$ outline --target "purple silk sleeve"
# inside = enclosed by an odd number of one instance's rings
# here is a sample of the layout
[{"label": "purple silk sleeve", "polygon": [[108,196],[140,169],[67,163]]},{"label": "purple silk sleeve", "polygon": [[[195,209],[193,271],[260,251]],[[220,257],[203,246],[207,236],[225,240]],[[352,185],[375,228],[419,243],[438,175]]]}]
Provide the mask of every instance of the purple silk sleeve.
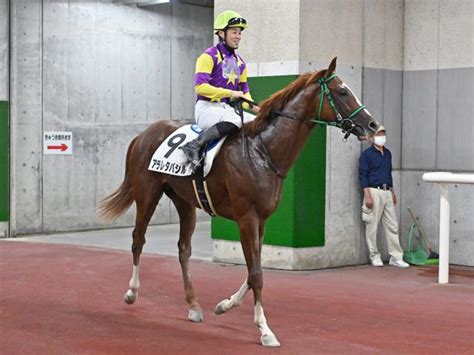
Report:
[{"label": "purple silk sleeve", "polygon": [[211,74],[207,73],[196,73],[195,76],[195,86],[197,86],[205,83],[209,83],[209,82],[211,78]]},{"label": "purple silk sleeve", "polygon": [[248,93],[250,90],[247,82],[241,82],[240,85],[241,92],[242,90],[244,93]]}]

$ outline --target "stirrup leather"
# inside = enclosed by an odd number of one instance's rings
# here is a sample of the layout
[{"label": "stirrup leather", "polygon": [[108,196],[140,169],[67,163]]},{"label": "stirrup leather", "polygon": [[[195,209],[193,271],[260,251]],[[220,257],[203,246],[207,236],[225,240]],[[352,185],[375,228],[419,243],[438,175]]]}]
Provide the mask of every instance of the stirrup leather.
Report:
[{"label": "stirrup leather", "polygon": [[197,142],[194,140],[192,140],[180,148],[184,153],[189,162],[191,162],[194,166],[198,165],[201,159],[200,160],[200,155],[201,145]]}]

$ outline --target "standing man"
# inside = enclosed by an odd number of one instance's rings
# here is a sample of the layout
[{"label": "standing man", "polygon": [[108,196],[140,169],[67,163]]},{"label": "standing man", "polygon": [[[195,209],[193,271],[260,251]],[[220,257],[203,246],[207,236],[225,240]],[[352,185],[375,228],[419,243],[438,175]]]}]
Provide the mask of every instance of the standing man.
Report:
[{"label": "standing man", "polygon": [[362,219],[365,224],[366,230],[366,240],[369,251],[369,255],[372,265],[376,267],[382,267],[383,263],[377,247],[377,231],[379,222],[382,221],[388,246],[388,250],[390,257],[389,265],[405,268],[409,266],[403,259],[403,252],[399,240],[399,234],[395,206],[397,202],[397,198],[393,189],[391,153],[388,149],[384,147],[386,142],[385,126],[380,125],[375,135],[371,139],[373,145],[363,152],[359,160],[359,173],[360,185],[364,192],[364,199],[362,209]]},{"label": "standing man", "polygon": [[[195,91],[197,95],[197,100],[195,106],[195,119],[198,126],[204,130],[196,139],[189,142],[181,148],[190,162],[195,166],[199,163],[201,149],[210,141],[237,131],[241,126],[241,118],[229,104],[231,99],[244,98],[251,100],[250,91],[247,81],[247,66],[241,56],[236,53],[240,43],[242,32],[247,26],[247,21],[234,11],[227,10],[217,16],[214,25],[214,31],[218,38],[218,44],[205,50],[197,60],[195,75]],[[244,113],[244,123],[254,119],[254,115]],[[252,110],[257,114],[259,107],[253,106]],[[244,104],[244,108],[248,108],[248,105]]]}]

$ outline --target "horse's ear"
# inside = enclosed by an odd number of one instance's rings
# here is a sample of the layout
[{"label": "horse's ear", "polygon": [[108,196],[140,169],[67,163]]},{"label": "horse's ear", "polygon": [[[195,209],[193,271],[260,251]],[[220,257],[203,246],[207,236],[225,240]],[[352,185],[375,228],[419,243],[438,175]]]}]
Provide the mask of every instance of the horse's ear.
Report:
[{"label": "horse's ear", "polygon": [[334,57],[329,66],[326,73],[326,77],[330,76],[331,75],[332,75],[335,70],[336,66],[337,57]]},{"label": "horse's ear", "polygon": [[315,82],[320,78],[328,76],[326,75],[326,71],[328,70],[324,69],[319,71],[318,71],[312,74],[310,78],[308,79],[307,84],[308,85]]}]

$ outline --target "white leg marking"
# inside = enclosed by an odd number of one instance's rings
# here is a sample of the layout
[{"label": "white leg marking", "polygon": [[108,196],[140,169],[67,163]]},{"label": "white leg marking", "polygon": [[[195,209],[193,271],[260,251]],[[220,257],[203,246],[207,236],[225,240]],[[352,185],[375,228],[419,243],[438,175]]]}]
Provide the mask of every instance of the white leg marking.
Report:
[{"label": "white leg marking", "polygon": [[276,347],[280,346],[280,344],[276,337],[267,324],[267,322],[264,313],[263,308],[260,302],[257,302],[255,306],[255,311],[254,322],[261,332],[261,342],[263,346],[272,347]]},{"label": "white leg marking", "polygon": [[129,283],[130,290],[131,289],[136,290],[140,287],[139,278],[139,265],[133,265],[132,277]]},{"label": "white leg marking", "polygon": [[230,299],[226,299],[221,301],[216,307],[215,312],[216,314],[220,314],[224,313],[228,311],[234,307],[238,306],[244,301],[247,294],[250,288],[248,285],[247,280],[246,280],[238,291],[231,296]]},{"label": "white leg marking", "polygon": [[125,294],[124,297],[124,301],[128,304],[133,304],[136,300],[138,297],[138,288],[140,287],[139,278],[139,265],[133,265],[132,277],[129,283],[129,288]]}]

